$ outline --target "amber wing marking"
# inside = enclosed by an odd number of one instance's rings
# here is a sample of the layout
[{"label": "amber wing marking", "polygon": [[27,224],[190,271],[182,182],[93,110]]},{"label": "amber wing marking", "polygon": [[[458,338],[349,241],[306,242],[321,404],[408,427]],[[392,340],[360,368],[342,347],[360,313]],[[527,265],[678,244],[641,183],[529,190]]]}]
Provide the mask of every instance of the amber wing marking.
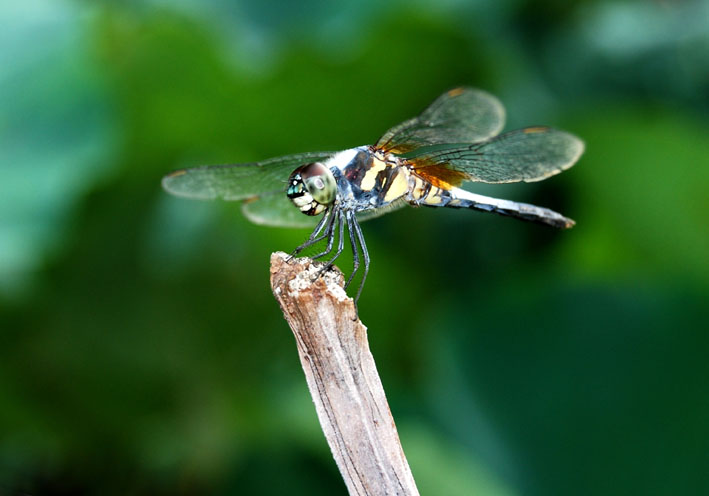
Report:
[{"label": "amber wing marking", "polygon": [[434,186],[439,188],[448,190],[454,187],[460,186],[465,181],[470,180],[470,176],[464,172],[450,168],[447,164],[424,160],[409,160],[408,163],[417,175]]}]

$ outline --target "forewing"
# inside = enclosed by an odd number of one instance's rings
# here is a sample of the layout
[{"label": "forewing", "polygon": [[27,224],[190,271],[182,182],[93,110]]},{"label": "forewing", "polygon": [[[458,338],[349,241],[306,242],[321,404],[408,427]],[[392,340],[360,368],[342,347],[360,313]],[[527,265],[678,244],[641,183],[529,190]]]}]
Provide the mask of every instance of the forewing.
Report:
[{"label": "forewing", "polygon": [[576,162],[584,150],[584,143],[578,138],[566,132],[546,127],[530,127],[506,133],[478,144],[458,144],[438,145],[420,149],[405,156],[419,175],[435,184],[443,178],[445,182],[455,185],[465,180],[489,183],[532,182],[542,180],[569,168]]},{"label": "forewing", "polygon": [[313,228],[320,217],[304,215],[298,208],[297,209],[287,196],[285,190],[278,190],[265,193],[258,196],[247,199],[242,203],[242,212],[250,221],[256,224],[277,227],[302,228]]},{"label": "forewing", "polygon": [[378,140],[375,147],[387,152],[405,153],[424,146],[446,143],[477,143],[498,134],[504,126],[505,116],[504,107],[496,97],[481,90],[469,88],[455,88],[443,94],[417,117],[408,120],[389,130]]},{"label": "forewing", "polygon": [[331,156],[334,152],[312,152],[285,156],[254,163],[208,166],[177,170],[165,176],[162,181],[163,188],[168,192],[177,196],[203,200],[221,199],[230,201],[241,200],[252,197],[281,188],[285,190],[287,181],[292,171],[299,166],[312,162],[323,161]]}]

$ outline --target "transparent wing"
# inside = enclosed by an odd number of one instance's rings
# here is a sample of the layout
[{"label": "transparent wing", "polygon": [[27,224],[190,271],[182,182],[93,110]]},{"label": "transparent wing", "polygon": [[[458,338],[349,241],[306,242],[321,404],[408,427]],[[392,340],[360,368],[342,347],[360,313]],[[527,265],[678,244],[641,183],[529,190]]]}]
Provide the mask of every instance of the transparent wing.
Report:
[{"label": "transparent wing", "polygon": [[541,180],[567,169],[573,165],[584,151],[584,142],[569,133],[546,127],[530,127],[502,134],[482,143],[438,145],[419,149],[405,156],[420,176],[436,184],[442,180],[449,184],[456,185],[465,180],[489,183],[532,182]]},{"label": "transparent wing", "polygon": [[[256,224],[277,227],[302,228],[313,228],[321,217],[303,215],[292,203],[287,197],[284,189],[263,194],[244,201],[242,205],[242,212],[250,221]],[[358,213],[357,218],[360,223],[383,215],[406,205],[405,201],[398,201],[384,207]]]},{"label": "transparent wing", "polygon": [[357,214],[357,221],[362,222],[376,218],[383,215],[399,209],[407,205],[406,201],[402,198],[387,205],[376,209],[368,210],[358,213]]},{"label": "transparent wing", "polygon": [[481,90],[469,88],[455,88],[442,95],[417,117],[404,122],[386,132],[374,146],[387,152],[404,153],[423,146],[445,143],[476,143],[498,134],[504,126],[505,112],[503,105],[495,96]]},{"label": "transparent wing", "polygon": [[203,200],[221,199],[233,201],[253,197],[265,192],[269,192],[280,188],[285,189],[288,178],[292,171],[299,166],[313,162],[326,160],[335,152],[312,152],[285,156],[254,163],[211,166],[177,170],[165,176],[162,181],[163,188],[168,192],[177,196]]},{"label": "transparent wing", "polygon": [[277,227],[302,228],[313,228],[319,219],[319,216],[309,216],[305,215],[297,208],[293,204],[286,195],[285,189],[268,192],[245,200],[242,204],[242,212],[250,221],[256,224]]}]

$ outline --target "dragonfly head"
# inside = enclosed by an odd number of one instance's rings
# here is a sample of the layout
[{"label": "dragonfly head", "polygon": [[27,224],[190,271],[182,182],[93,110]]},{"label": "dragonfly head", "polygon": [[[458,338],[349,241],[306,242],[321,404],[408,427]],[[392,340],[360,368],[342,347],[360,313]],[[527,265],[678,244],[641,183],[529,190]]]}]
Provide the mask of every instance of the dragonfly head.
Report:
[{"label": "dragonfly head", "polygon": [[316,162],[299,167],[291,174],[287,191],[288,198],[306,215],[317,215],[323,212],[329,205],[333,203],[336,197],[337,187],[336,181],[331,171],[322,163]]}]

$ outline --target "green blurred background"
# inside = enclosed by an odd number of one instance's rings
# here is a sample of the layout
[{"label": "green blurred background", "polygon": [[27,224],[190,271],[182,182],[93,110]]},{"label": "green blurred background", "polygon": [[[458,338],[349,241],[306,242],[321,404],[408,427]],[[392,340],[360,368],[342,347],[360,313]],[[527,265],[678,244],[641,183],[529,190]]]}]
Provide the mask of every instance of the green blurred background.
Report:
[{"label": "green blurred background", "polygon": [[294,152],[342,149],[375,141],[387,128],[419,112],[444,90],[462,84],[483,88],[499,96],[508,109],[508,129],[541,123],[569,130],[586,140],[587,152],[573,169],[540,184],[470,187],[472,191],[551,207],[578,221],[566,232],[476,212],[404,209],[362,225],[374,261],[359,307],[411,468],[423,495],[516,495],[709,494],[709,305],[709,1],[537,1],[510,0],[381,2],[175,0],[109,1],[27,0],[0,4],[0,377],[0,494],[346,494],[318,424],[290,333],[267,285],[270,252],[293,249],[308,233],[249,225],[235,204],[193,202],[170,197],[158,186],[162,175],[180,166],[257,160]]}]

